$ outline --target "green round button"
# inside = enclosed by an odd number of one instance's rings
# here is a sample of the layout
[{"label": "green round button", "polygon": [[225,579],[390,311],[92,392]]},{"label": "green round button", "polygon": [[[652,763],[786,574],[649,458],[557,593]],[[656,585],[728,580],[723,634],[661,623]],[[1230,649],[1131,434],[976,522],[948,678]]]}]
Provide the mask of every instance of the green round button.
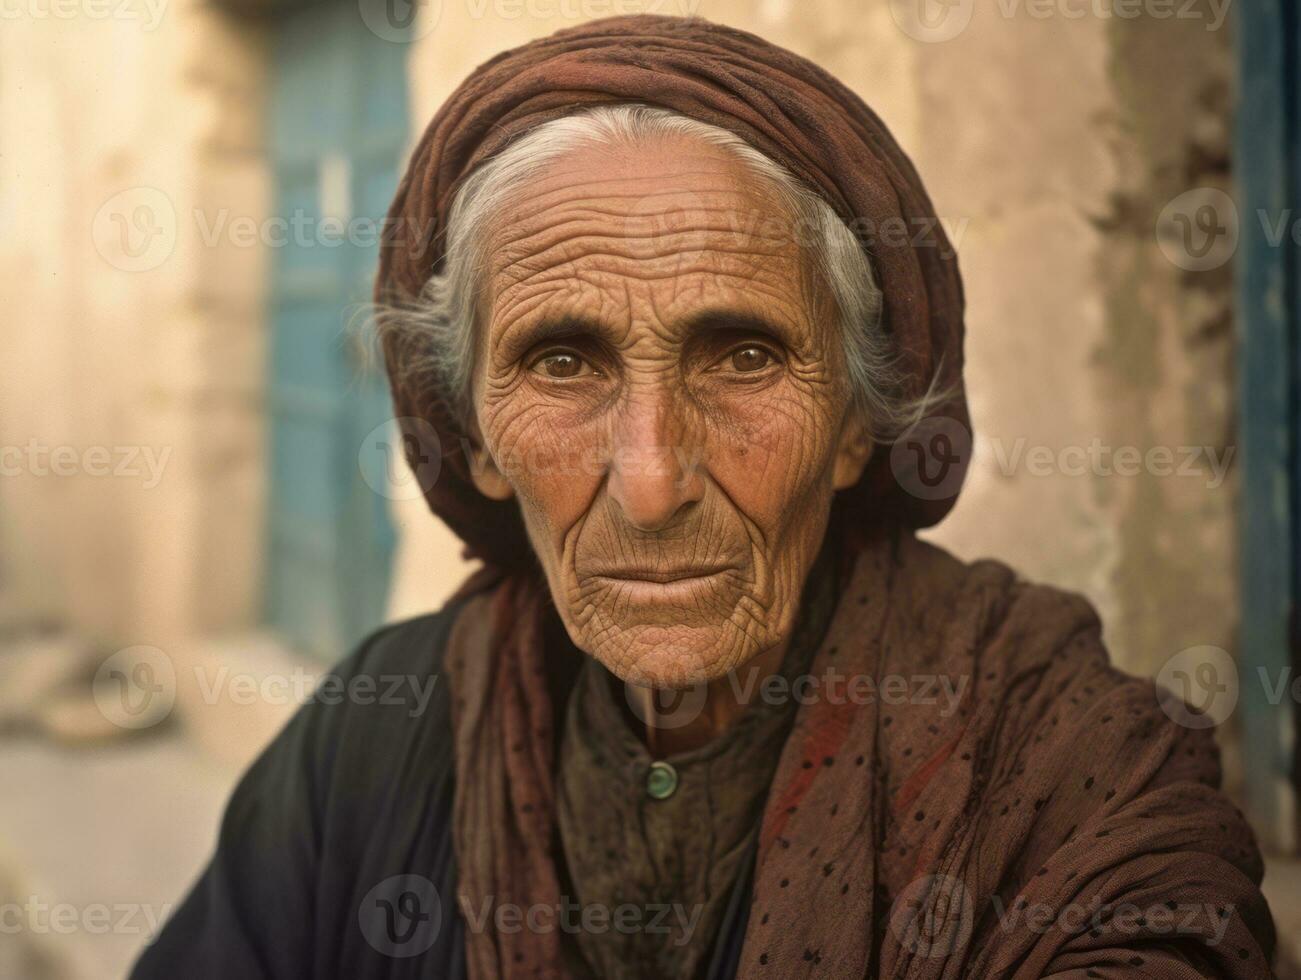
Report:
[{"label": "green round button", "polygon": [[648,795],[654,799],[661,800],[666,799],[674,793],[678,785],[678,775],[673,766],[666,762],[656,761],[649,768],[646,784]]}]

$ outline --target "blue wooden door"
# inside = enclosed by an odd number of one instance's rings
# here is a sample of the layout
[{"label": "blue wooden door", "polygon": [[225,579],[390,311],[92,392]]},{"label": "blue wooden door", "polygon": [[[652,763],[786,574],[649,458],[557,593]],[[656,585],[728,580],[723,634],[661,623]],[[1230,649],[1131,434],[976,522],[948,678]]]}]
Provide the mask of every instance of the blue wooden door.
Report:
[{"label": "blue wooden door", "polygon": [[[1235,8],[1238,79],[1234,165],[1242,235],[1236,254],[1240,434],[1242,478],[1241,557],[1241,696],[1247,800],[1257,831],[1274,849],[1296,848],[1301,836],[1301,812],[1296,805],[1301,783],[1301,754],[1298,750],[1298,705],[1292,685],[1301,674],[1301,423],[1301,234],[1297,203],[1301,198],[1301,21],[1294,0],[1262,0]],[[1281,225],[1287,233],[1275,238],[1271,230]]]},{"label": "blue wooden door", "polygon": [[292,13],[277,23],[273,63],[269,143],[276,190],[274,213],[282,222],[284,243],[275,249],[270,318],[270,479],[266,597],[268,622],[297,646],[326,658],[336,658],[380,621],[388,588],[394,540],[385,497],[363,481],[364,453],[382,450],[367,434],[390,418],[389,400],[378,361],[366,351],[367,304],[378,251],[379,226],[395,188],[408,134],[405,68],[408,46],[383,39],[367,28],[355,3],[327,2]]}]

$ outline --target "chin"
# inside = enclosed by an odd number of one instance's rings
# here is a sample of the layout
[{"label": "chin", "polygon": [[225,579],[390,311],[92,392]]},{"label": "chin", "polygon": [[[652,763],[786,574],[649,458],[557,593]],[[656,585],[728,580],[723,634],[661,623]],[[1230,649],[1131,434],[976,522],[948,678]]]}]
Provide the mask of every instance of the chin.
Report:
[{"label": "chin", "polygon": [[670,625],[632,625],[605,634],[599,641],[584,643],[582,637],[576,639],[577,644],[626,683],[649,688],[679,690],[719,679],[757,654],[760,648],[730,622],[697,626],[684,624]]}]

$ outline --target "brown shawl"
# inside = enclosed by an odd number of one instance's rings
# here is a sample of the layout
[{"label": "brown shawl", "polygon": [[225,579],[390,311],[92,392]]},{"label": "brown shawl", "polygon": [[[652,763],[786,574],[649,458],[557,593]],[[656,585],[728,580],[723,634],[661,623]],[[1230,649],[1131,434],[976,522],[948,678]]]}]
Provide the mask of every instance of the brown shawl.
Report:
[{"label": "brown shawl", "polygon": [[[1272,921],[1258,888],[1263,864],[1243,816],[1218,791],[1218,754],[1210,731],[1179,726],[1163,713],[1151,683],[1122,675],[1109,666],[1096,614],[1081,597],[1023,583],[994,561],[968,566],[904,532],[863,547],[810,674],[831,684],[825,697],[801,706],[779,763],[763,818],[749,923],[741,958],[741,977],[1030,978],[1049,977],[1267,978],[1274,939]],[[543,649],[523,636],[533,620],[502,616],[504,610],[532,607],[507,588],[472,599],[450,639],[448,670],[458,697],[456,732],[458,788],[454,833],[463,869],[460,900],[475,910],[490,902],[555,906],[561,896],[552,856],[551,706],[542,681]],[[471,932],[467,943],[472,977],[563,976],[558,934]]]},{"label": "brown shawl", "polygon": [[[1219,795],[1217,754],[1209,733],[1176,726],[1159,708],[1151,686],[1109,668],[1093,610],[1080,598],[1023,584],[994,562],[967,567],[910,535],[947,513],[954,497],[911,496],[894,480],[884,452],[836,506],[859,533],[843,556],[853,570],[812,674],[858,677],[858,694],[802,705],[779,764],[763,821],[741,972],[744,977],[1137,977],[1267,977],[1274,931],[1258,889],[1261,861],[1241,815]],[[747,34],[693,19],[633,17],[598,21],[504,53],[476,70],[444,105],[419,143],[390,213],[375,295],[384,303],[413,300],[439,262],[445,216],[458,180],[513,137],[541,122],[593,104],[633,101],[660,105],[737,133],[814,188],[862,235],[885,293],[886,323],[916,394],[933,382],[961,389],[962,294],[956,264],[914,169],[876,116],[844,86],[809,62]],[[456,738],[455,842],[463,903],[555,907],[562,895],[554,857],[553,716],[542,637],[547,588],[528,565],[529,548],[516,507],[478,496],[441,394],[408,367],[424,353],[416,339],[390,335],[384,351],[413,463],[438,453],[443,466],[427,500],[489,567],[462,590],[475,594],[459,617],[447,651]],[[469,931],[466,949],[471,977],[564,976],[558,933]],[[872,232],[899,221],[930,228],[932,248]],[[950,401],[946,418],[966,427],[965,401]],[[946,713],[942,685],[964,692],[956,711]]]}]

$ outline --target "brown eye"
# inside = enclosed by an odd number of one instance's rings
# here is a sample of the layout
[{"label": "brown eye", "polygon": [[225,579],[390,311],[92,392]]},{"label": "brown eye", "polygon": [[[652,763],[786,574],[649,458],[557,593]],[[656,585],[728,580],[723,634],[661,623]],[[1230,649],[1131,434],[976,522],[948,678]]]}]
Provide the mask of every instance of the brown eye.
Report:
[{"label": "brown eye", "polygon": [[545,355],[537,360],[533,366],[533,370],[548,377],[556,379],[566,379],[580,376],[588,365],[576,354],[568,351],[561,351]]},{"label": "brown eye", "polygon": [[731,365],[734,370],[743,373],[752,373],[763,369],[768,366],[772,359],[768,351],[760,347],[754,346],[749,346],[738,349],[731,354]]}]

